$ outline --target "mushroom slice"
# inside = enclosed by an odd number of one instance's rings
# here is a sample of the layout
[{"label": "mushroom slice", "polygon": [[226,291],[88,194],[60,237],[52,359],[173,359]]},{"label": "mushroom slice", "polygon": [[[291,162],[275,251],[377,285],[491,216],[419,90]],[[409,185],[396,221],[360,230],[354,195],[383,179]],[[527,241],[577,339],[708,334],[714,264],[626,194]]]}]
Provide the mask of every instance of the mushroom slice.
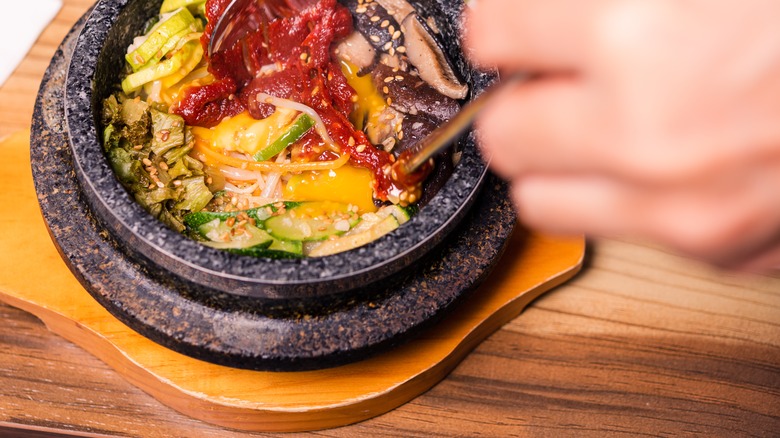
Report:
[{"label": "mushroom slice", "polygon": [[374,86],[383,93],[383,97],[390,98],[390,104],[396,110],[404,114],[413,115],[423,114],[441,123],[453,117],[460,109],[459,103],[455,100],[440,93],[420,78],[409,73],[392,69],[380,63],[373,72]]},{"label": "mushroom slice", "polygon": [[370,69],[376,64],[377,60],[376,51],[364,36],[358,32],[353,32],[350,36],[340,42],[337,47],[336,52],[338,57],[353,64],[362,70]]},{"label": "mushroom slice", "polygon": [[378,3],[391,15],[395,18],[397,22],[401,23],[408,15],[415,12],[414,7],[410,3],[405,0],[374,0]]},{"label": "mushroom slice", "polygon": [[396,53],[398,48],[404,44],[404,37],[398,21],[383,7],[379,3],[373,2],[359,2],[356,0],[344,0],[343,3],[351,12],[354,18],[355,29],[366,37],[368,41],[380,54],[386,53],[392,56]]},{"label": "mushroom slice", "polygon": [[417,13],[412,13],[404,20],[402,25],[405,30],[406,52],[410,63],[415,66],[420,77],[440,93],[454,99],[462,99],[466,97],[468,92],[468,86],[460,81],[440,44]]}]

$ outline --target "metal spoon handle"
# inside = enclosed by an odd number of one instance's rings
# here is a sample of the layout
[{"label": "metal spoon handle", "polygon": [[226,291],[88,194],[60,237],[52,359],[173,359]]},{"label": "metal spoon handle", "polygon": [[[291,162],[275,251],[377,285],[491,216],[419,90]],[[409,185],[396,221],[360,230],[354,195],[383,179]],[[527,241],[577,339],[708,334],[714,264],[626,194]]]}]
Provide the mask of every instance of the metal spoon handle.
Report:
[{"label": "metal spoon handle", "polygon": [[231,0],[216,23],[212,32],[208,47],[208,56],[211,57],[215,53],[231,47],[249,33],[257,31],[264,26],[278,18],[291,16],[295,10],[290,4],[290,0]]},{"label": "metal spoon handle", "polygon": [[415,145],[411,154],[402,154],[399,165],[403,174],[411,174],[430,159],[451,145],[454,140],[470,128],[477,116],[488,103],[499,93],[511,85],[528,78],[526,73],[515,73],[489,87],[477,97],[468,103],[453,117],[447,122],[440,126]]}]

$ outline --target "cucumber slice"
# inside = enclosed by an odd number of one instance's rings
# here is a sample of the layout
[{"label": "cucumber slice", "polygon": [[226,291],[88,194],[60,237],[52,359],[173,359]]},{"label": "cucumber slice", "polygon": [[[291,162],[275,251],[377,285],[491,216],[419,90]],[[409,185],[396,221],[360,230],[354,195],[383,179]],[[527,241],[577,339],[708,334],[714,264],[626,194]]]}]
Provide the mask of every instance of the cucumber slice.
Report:
[{"label": "cucumber slice", "polygon": [[226,250],[238,254],[259,257],[279,258],[283,256],[290,257],[303,255],[303,242],[282,240],[275,238],[264,230],[249,224],[242,225],[242,232],[236,235],[232,233],[234,228],[218,218],[201,225],[198,229],[198,233],[209,240],[203,244],[216,249]]},{"label": "cucumber slice", "polygon": [[382,207],[378,210],[376,214],[381,218],[387,217],[391,215],[396,218],[400,225],[402,225],[410,220],[412,215],[412,212],[409,207],[402,207],[398,205],[390,205]]},{"label": "cucumber slice", "polygon": [[195,19],[191,13],[186,8],[182,8],[158,25],[141,45],[131,52],[126,55],[126,59],[134,71],[139,71],[152,60],[160,60],[167,53],[161,53],[161,49],[166,45],[170,45],[169,40],[192,26],[195,32]]},{"label": "cucumber slice", "polygon": [[301,114],[293,123],[287,131],[269,145],[258,152],[254,156],[255,161],[265,161],[273,157],[289,146],[295,143],[309,131],[315,123],[312,118],[305,114]]},{"label": "cucumber slice", "polygon": [[122,81],[121,85],[125,94],[131,94],[147,83],[157,80],[170,75],[176,72],[182,67],[183,61],[183,57],[180,52],[171,58],[155,65],[136,72],[129,75]]},{"label": "cucumber slice", "polygon": [[342,236],[332,240],[328,240],[311,249],[308,255],[312,257],[318,257],[330,255],[353,249],[367,244],[379,238],[396,229],[400,226],[399,222],[393,215],[389,215],[372,226],[367,230],[352,234]]},{"label": "cucumber slice", "polygon": [[232,235],[233,228],[224,222],[217,219],[203,225],[199,228],[199,232],[204,236],[210,240],[203,244],[218,249],[243,249],[262,245],[264,248],[268,248],[273,242],[273,237],[263,230],[249,224],[243,225],[244,232],[237,235]]},{"label": "cucumber slice", "polygon": [[[237,217],[242,211],[226,212],[199,211],[187,214],[184,218],[184,224],[190,229],[197,232],[201,226],[214,220],[226,221],[228,219]],[[255,220],[258,227],[262,228],[262,223],[275,214],[279,209],[275,203],[243,211],[246,214]],[[280,205],[286,210],[294,208],[301,204],[297,202],[285,202]]]},{"label": "cucumber slice", "polygon": [[271,244],[268,248],[268,250],[273,251],[277,251],[299,255],[303,255],[303,242],[299,241],[287,240],[278,239],[274,238]]},{"label": "cucumber slice", "polygon": [[264,224],[266,230],[274,237],[285,240],[294,240],[307,242],[325,240],[331,236],[343,234],[359,222],[359,216],[352,210],[348,204],[326,201],[314,201],[310,202],[302,202],[298,207],[287,209],[284,213],[267,219]]},{"label": "cucumber slice", "polygon": [[197,7],[206,3],[206,0],[164,0],[161,6],[160,13],[166,13],[171,12],[183,7]]}]

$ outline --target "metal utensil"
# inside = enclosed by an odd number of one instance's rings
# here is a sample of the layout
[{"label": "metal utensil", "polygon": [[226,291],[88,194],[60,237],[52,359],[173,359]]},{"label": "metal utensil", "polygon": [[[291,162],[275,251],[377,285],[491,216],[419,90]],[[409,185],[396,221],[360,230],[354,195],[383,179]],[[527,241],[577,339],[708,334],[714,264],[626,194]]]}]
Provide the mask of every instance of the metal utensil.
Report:
[{"label": "metal utensil", "polygon": [[489,87],[478,96],[469,102],[453,117],[448,121],[441,125],[411,148],[403,152],[393,166],[396,180],[402,180],[405,175],[410,175],[436,155],[449,147],[461,135],[470,128],[477,116],[489,102],[502,91],[514,84],[528,79],[528,75],[524,73],[514,73]]},{"label": "metal utensil", "polygon": [[214,27],[208,48],[209,57],[220,51],[231,47],[249,33],[257,31],[275,19],[293,15],[297,9],[287,0],[232,0],[228,5]]}]

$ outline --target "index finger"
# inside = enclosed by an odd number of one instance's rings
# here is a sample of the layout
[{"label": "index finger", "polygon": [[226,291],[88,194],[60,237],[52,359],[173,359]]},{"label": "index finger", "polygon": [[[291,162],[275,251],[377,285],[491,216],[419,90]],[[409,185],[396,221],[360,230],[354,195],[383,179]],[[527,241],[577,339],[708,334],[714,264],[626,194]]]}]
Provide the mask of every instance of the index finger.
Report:
[{"label": "index finger", "polygon": [[599,2],[575,0],[472,0],[467,8],[464,20],[466,51],[473,62],[482,67],[537,72],[572,70],[576,68],[586,51],[587,29]]}]

